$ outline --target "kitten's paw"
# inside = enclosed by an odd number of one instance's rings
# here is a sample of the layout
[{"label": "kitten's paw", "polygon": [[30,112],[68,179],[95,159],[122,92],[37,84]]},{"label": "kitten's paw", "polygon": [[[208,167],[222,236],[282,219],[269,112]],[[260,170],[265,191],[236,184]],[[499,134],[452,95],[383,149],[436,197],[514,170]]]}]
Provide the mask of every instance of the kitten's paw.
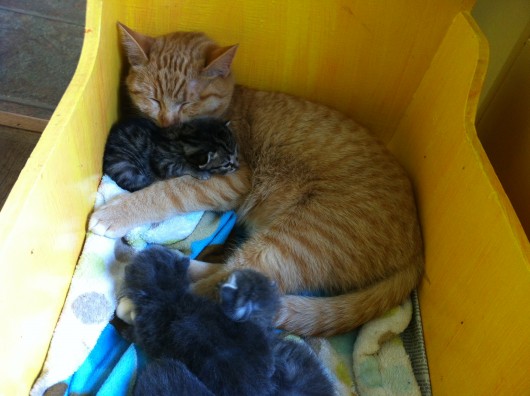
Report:
[{"label": "kitten's paw", "polygon": [[255,271],[249,270],[241,270],[233,272],[225,283],[221,287],[219,292],[220,296],[220,304],[223,311],[228,317],[235,321],[247,321],[255,314],[272,318],[276,310],[278,302],[278,297],[276,285],[265,276]]},{"label": "kitten's paw", "polygon": [[135,226],[131,220],[130,215],[124,206],[122,197],[116,197],[111,201],[95,210],[89,219],[88,230],[95,234],[115,239],[123,236]]},{"label": "kitten's paw", "polygon": [[122,297],[119,301],[118,305],[116,309],[116,316],[122,320],[126,323],[130,325],[134,325],[134,320],[136,316],[135,308],[134,304],[131,299],[126,297]]},{"label": "kitten's paw", "polygon": [[200,171],[193,174],[193,175],[196,179],[203,180],[207,180],[211,178],[211,176],[210,172],[204,171]]}]

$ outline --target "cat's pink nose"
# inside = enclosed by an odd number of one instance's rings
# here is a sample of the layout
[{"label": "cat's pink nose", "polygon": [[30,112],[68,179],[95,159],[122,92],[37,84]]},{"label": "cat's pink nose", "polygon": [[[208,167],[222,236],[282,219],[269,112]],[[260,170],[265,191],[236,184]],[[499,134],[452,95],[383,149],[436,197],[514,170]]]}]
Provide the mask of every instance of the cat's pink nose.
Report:
[{"label": "cat's pink nose", "polygon": [[172,124],[167,120],[159,120],[159,123],[160,127],[168,127]]},{"label": "cat's pink nose", "polygon": [[180,114],[176,112],[165,111],[161,111],[158,115],[158,122],[159,126],[164,127],[168,127],[173,125],[177,125],[182,124],[183,120]]},{"label": "cat's pink nose", "polygon": [[174,123],[174,120],[170,119],[172,118],[165,115],[162,115],[158,117],[158,124],[162,127],[168,127]]}]

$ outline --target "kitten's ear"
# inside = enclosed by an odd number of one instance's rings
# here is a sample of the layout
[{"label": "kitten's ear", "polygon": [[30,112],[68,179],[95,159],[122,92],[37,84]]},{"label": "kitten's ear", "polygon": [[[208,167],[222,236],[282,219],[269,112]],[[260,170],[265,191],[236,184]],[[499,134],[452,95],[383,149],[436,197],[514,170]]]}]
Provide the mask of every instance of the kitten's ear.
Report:
[{"label": "kitten's ear", "polygon": [[209,78],[222,77],[227,77],[230,73],[230,68],[238,47],[237,43],[236,45],[231,46],[227,47],[222,47],[214,48],[207,56],[206,65],[201,74],[205,77]]},{"label": "kitten's ear", "polygon": [[198,165],[199,169],[203,169],[208,166],[213,159],[215,158],[216,154],[217,153],[212,152],[208,152],[208,155],[206,161],[201,164]]},{"label": "kitten's ear", "polygon": [[222,287],[226,287],[231,289],[236,290],[238,289],[237,277],[235,273],[232,273],[226,283],[223,284]]},{"label": "kitten's ear", "polygon": [[154,38],[136,32],[124,25],[118,22],[118,26],[120,30],[123,47],[131,65],[136,66],[141,65],[147,62],[151,47],[154,41]]},{"label": "kitten's ear", "polygon": [[185,156],[188,161],[201,169],[205,168],[212,159],[214,154],[215,153],[209,152],[206,155],[205,151],[195,146],[184,143],[182,146]]}]

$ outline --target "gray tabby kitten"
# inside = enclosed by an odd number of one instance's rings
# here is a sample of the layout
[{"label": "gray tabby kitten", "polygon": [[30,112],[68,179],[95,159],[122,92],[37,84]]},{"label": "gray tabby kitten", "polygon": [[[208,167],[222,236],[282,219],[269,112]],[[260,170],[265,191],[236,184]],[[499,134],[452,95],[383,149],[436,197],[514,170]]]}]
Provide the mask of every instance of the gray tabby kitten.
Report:
[{"label": "gray tabby kitten", "polygon": [[103,165],[103,172],[109,176],[122,188],[132,192],[139,190],[151,184],[155,181],[186,175],[190,175],[198,179],[208,179],[213,174],[224,174],[233,172],[239,168],[237,144],[227,122],[217,119],[209,118],[199,119],[186,123],[165,128],[160,128],[148,119],[140,118],[130,118],[117,123],[111,128],[105,147]]}]

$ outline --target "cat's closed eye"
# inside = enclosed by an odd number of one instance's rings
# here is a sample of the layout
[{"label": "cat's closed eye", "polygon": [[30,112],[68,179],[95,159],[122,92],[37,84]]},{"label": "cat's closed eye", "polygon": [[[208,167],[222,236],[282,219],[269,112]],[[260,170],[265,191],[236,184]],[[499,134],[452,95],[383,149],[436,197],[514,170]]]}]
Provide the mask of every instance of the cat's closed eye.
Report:
[{"label": "cat's closed eye", "polygon": [[185,102],[178,103],[174,106],[178,108],[179,108],[179,109],[189,105],[192,103],[190,102],[185,101]]}]

